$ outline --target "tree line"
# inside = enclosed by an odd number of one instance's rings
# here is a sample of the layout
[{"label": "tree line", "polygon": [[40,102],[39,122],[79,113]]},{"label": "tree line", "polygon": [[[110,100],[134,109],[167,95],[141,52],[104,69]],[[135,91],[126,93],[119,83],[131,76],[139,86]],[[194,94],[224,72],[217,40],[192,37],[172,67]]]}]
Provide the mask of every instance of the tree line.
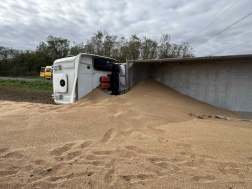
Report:
[{"label": "tree line", "polygon": [[152,59],[175,58],[190,57],[194,56],[192,48],[190,47],[188,43],[174,44],[170,42],[171,36],[168,34],[163,34],[159,41],[151,39],[146,37],[140,38],[133,34],[129,39],[115,35],[110,35],[109,33],[99,31],[94,33],[92,37],[84,43],[74,43],[70,47],[70,41],[67,39],[60,38],[49,35],[46,42],[40,42],[35,51],[27,50],[18,50],[6,47],[0,46],[0,76],[36,76],[40,70],[40,68],[48,65],[52,65],[55,60],[61,58],[66,57],[69,55],[77,55],[80,53],[87,53],[100,55],[113,58],[118,60],[118,62],[126,62],[126,59],[130,60],[145,59]]}]

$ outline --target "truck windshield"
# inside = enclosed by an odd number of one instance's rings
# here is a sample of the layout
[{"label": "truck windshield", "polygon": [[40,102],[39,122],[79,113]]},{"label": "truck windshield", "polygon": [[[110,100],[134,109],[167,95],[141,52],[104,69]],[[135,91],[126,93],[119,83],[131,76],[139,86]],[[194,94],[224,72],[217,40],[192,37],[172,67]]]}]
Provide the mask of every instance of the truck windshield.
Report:
[{"label": "truck windshield", "polygon": [[51,68],[47,68],[46,71],[47,72],[51,72]]},{"label": "truck windshield", "polygon": [[39,71],[44,72],[45,70],[45,68],[41,68],[41,70]]}]

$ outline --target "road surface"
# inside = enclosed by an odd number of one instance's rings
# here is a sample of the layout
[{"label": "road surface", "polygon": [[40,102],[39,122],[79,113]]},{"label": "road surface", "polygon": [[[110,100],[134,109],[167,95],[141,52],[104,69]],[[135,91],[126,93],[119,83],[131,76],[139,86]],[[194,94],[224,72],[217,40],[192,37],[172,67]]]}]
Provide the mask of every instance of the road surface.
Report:
[{"label": "road surface", "polygon": [[37,81],[48,82],[52,82],[52,80],[37,79],[32,79],[18,78],[4,77],[0,77],[1,80],[11,80],[26,81]]}]

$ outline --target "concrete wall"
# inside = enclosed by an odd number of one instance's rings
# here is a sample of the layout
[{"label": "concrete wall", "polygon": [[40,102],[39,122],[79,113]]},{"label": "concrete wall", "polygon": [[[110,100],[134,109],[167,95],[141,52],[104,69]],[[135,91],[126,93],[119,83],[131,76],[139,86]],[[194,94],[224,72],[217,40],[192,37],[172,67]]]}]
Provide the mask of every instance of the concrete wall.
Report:
[{"label": "concrete wall", "polygon": [[129,68],[129,87],[131,88],[136,84],[141,81],[150,77],[150,64],[146,64],[142,63],[140,64],[133,64],[133,66]]},{"label": "concrete wall", "polygon": [[[206,63],[202,62],[198,63],[164,64],[153,64],[149,70],[151,70],[150,77],[157,81],[174,89],[184,94],[199,100],[210,104],[219,107],[235,111],[248,111],[252,112],[252,62],[245,61],[235,62],[224,62]],[[141,70],[145,68],[138,68],[140,67],[145,67],[139,64],[137,70]]]}]

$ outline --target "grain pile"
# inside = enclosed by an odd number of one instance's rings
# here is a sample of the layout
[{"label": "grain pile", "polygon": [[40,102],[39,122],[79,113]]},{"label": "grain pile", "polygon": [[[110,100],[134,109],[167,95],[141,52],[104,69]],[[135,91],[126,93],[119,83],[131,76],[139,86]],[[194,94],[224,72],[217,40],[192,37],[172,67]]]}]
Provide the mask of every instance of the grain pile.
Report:
[{"label": "grain pile", "polygon": [[[64,105],[51,105],[0,101],[0,188],[176,188],[252,188],[252,123],[236,121],[238,115],[229,111],[214,107],[181,94],[167,87],[152,80],[145,80],[138,84],[125,95],[117,96],[109,96],[100,89],[96,89],[85,97],[74,104]],[[218,114],[230,118],[230,120],[220,120],[212,117]]]}]

